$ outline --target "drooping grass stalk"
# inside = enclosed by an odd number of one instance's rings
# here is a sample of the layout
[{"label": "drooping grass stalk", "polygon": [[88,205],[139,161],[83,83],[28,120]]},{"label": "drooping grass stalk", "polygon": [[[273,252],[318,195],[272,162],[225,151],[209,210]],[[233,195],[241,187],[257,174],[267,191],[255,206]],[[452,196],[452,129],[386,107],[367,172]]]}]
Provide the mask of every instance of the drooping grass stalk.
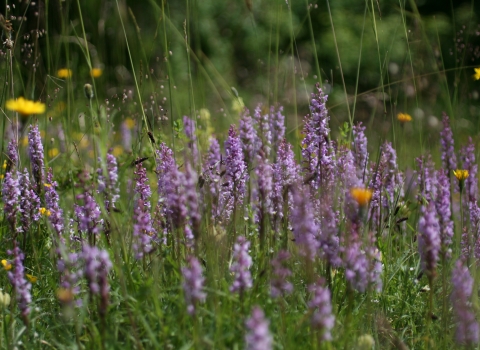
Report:
[{"label": "drooping grass stalk", "polygon": [[171,131],[172,147],[174,155],[174,159],[176,159],[175,134],[174,136],[174,122],[173,115],[174,117],[173,101],[172,86],[173,72],[169,58],[169,52],[167,34],[166,19],[168,18],[165,11],[165,2],[166,1],[162,0],[161,7],[161,12],[163,24],[164,40],[164,54],[166,58],[166,62],[168,74],[168,83],[170,103],[170,111]]},{"label": "drooping grass stalk", "polygon": [[[366,19],[367,7],[367,3],[365,6],[364,17],[364,19],[362,28],[362,32],[360,38],[360,45],[358,61],[357,72],[354,97],[352,110],[352,114],[353,118],[351,119],[355,118],[355,113],[356,105],[357,101],[358,87],[360,76],[360,68],[362,60],[362,56],[363,44],[364,35]],[[350,132],[348,136],[349,136],[348,141],[350,142],[352,137],[352,133]]]},{"label": "drooping grass stalk", "polygon": [[341,78],[343,86],[345,98],[349,121],[351,130],[353,129],[353,117],[350,111],[350,105],[348,99],[347,89],[344,77],[340,54],[339,52],[338,43],[336,37],[335,30],[332,13],[330,7],[330,0],[326,0],[327,7],[331,26],[333,38],[335,45],[336,52],[338,65],[339,65],[340,73]]},{"label": "drooping grass stalk", "polygon": [[[384,75],[383,69],[383,65],[380,52],[380,45],[377,27],[376,20],[375,10],[375,6],[373,0],[370,0],[370,7],[372,15],[373,24],[373,28],[375,37],[375,41],[377,49],[378,62],[378,66],[380,71],[379,78],[380,76],[380,87],[382,90],[382,94],[385,95],[384,79],[383,75]],[[383,99],[384,111],[383,111],[386,118],[386,101],[387,100]]]},{"label": "drooping grass stalk", "polygon": [[[319,82],[322,82],[322,77],[319,63],[316,45],[315,39],[312,22],[310,10],[308,2],[308,0],[305,0],[305,4],[307,9],[307,13],[308,23],[309,32],[311,39],[311,43],[313,48],[315,65],[316,68],[317,78]],[[363,36],[362,34],[362,38],[363,40]]]},{"label": "drooping grass stalk", "polygon": [[[135,66],[130,48],[129,42],[123,20],[121,11],[120,10],[120,6],[118,0],[115,0],[120,21],[125,40],[125,42],[131,66],[133,78],[134,78],[135,86],[137,92],[137,96],[144,124],[148,129],[148,125],[147,117],[144,110],[143,105],[142,96],[136,73]],[[150,148],[152,149],[152,153],[154,152],[153,145],[154,144],[150,143]],[[173,144],[173,149],[175,153],[175,144]],[[170,92],[170,100],[172,99],[171,90]],[[168,79],[170,83],[171,75]],[[162,3],[162,9],[163,7],[163,1]],[[154,157],[155,161],[156,163],[156,159]],[[174,140],[174,137],[171,138]],[[90,67],[91,69],[91,62]]]},{"label": "drooping grass stalk", "polygon": [[[295,123],[295,130],[299,129],[298,117],[297,108],[296,82],[295,52],[294,48],[295,42],[295,34],[293,24],[293,16],[291,6],[287,3],[288,10],[289,14],[289,18],[290,24],[289,22],[290,36],[290,44],[291,58],[290,56],[292,67],[292,76],[293,96],[293,104]],[[299,133],[295,132],[295,143],[297,145],[296,154],[302,151],[299,149],[298,134]]]}]

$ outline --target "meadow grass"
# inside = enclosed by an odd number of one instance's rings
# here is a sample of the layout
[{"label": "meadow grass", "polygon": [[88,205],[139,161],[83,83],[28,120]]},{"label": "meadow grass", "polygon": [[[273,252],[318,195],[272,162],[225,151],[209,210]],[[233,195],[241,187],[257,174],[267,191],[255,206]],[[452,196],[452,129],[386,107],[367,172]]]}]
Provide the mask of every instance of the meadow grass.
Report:
[{"label": "meadow grass", "polygon": [[0,348],[32,348],[299,349],[425,349],[478,348],[480,213],[478,205],[477,130],[480,47],[475,2],[427,15],[415,2],[265,0],[257,1],[66,1],[7,1],[0,19],[3,45],[0,60],[2,122],[1,187]]}]

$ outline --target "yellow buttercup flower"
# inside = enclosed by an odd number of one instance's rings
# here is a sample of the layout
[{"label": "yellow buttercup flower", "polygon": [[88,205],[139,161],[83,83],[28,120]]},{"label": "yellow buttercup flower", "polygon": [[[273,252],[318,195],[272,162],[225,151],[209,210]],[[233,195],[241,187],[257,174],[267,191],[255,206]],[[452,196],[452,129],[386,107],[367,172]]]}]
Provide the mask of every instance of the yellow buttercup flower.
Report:
[{"label": "yellow buttercup flower", "polygon": [[357,188],[352,188],[350,192],[354,200],[361,206],[367,206],[371,200],[373,193],[373,191],[367,188],[359,188],[355,187]]},{"label": "yellow buttercup flower", "polygon": [[51,215],[51,211],[43,207],[42,207],[38,209],[40,210],[39,211],[41,215],[47,216],[47,217]]},{"label": "yellow buttercup flower", "polygon": [[459,181],[463,181],[469,177],[469,173],[468,170],[464,170],[459,169],[455,170],[453,172],[455,176]]},{"label": "yellow buttercup flower", "polygon": [[93,68],[90,72],[91,77],[96,78],[100,77],[101,76],[103,72],[102,69],[98,68]]},{"label": "yellow buttercup flower", "polygon": [[473,76],[475,80],[480,80],[480,67],[478,68],[474,68],[475,74]]},{"label": "yellow buttercup flower", "polygon": [[59,154],[59,150],[57,148],[53,148],[48,151],[48,155],[51,159],[52,158],[58,155]]},{"label": "yellow buttercup flower", "polygon": [[46,108],[44,103],[28,100],[22,97],[15,100],[11,99],[6,102],[6,108],[9,110],[15,111],[25,116],[32,114],[43,114]]},{"label": "yellow buttercup flower", "polygon": [[36,283],[38,279],[38,278],[30,274],[26,274],[27,279],[32,283]]},{"label": "yellow buttercup flower", "polygon": [[67,79],[72,77],[72,70],[71,70],[67,68],[62,68],[57,71],[57,76],[58,78]]},{"label": "yellow buttercup flower", "polygon": [[404,113],[398,113],[397,115],[397,119],[402,123],[408,122],[412,121],[412,117],[408,114]]},{"label": "yellow buttercup flower", "polygon": [[12,266],[13,265],[6,260],[4,259],[2,260],[1,261],[2,266],[3,264],[4,269],[8,271],[11,270]]}]

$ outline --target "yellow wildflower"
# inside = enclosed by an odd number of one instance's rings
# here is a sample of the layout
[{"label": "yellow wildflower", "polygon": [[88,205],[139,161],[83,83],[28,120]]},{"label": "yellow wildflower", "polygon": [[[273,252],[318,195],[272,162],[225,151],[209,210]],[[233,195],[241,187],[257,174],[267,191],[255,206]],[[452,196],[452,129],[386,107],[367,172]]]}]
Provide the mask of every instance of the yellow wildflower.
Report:
[{"label": "yellow wildflower", "polygon": [[89,140],[85,137],[83,138],[79,141],[79,144],[80,148],[84,149],[89,147],[90,143],[89,145]]},{"label": "yellow wildflower", "polygon": [[43,207],[42,207],[38,209],[40,210],[39,211],[41,215],[47,216],[47,217],[51,215],[51,211]]},{"label": "yellow wildflower", "polygon": [[370,189],[366,188],[361,188],[355,187],[357,188],[352,188],[350,192],[353,198],[360,206],[364,206],[368,205],[371,200],[373,192]]},{"label": "yellow wildflower", "polygon": [[57,296],[59,300],[60,301],[64,303],[68,303],[72,301],[73,301],[74,295],[72,290],[71,289],[59,288],[56,293]]},{"label": "yellow wildflower", "polygon": [[9,110],[15,111],[25,116],[32,114],[43,114],[46,108],[44,103],[39,102],[35,102],[30,100],[26,100],[24,97],[20,97],[15,100],[11,99],[6,102],[6,108]]},{"label": "yellow wildflower", "polygon": [[101,76],[103,72],[102,69],[98,68],[93,68],[90,72],[91,77],[96,78],[100,77]]},{"label": "yellow wildflower", "polygon": [[130,128],[130,130],[134,128],[135,124],[135,122],[132,118],[128,117],[124,120],[124,123],[129,130]]},{"label": "yellow wildflower", "polygon": [[57,71],[57,76],[58,78],[67,79],[72,77],[72,70],[71,70],[67,68],[62,68]]},{"label": "yellow wildflower", "polygon": [[475,74],[473,76],[475,80],[480,80],[480,67],[478,68],[474,68]]},{"label": "yellow wildflower", "polygon": [[453,172],[455,176],[459,181],[463,181],[469,177],[469,173],[468,170],[464,170],[459,169],[455,170]]},{"label": "yellow wildflower", "polygon": [[30,274],[26,274],[27,279],[32,283],[36,283],[38,279],[38,278]]},{"label": "yellow wildflower", "polygon": [[11,270],[12,266],[12,264],[6,260],[4,259],[2,260],[1,261],[2,266],[3,264],[4,269],[8,271]]},{"label": "yellow wildflower", "polygon": [[6,169],[7,167],[7,162],[5,159],[2,166],[3,169]]},{"label": "yellow wildflower", "polygon": [[4,179],[4,174],[0,174],[0,180]]},{"label": "yellow wildflower", "polygon": [[112,154],[116,157],[121,156],[119,155],[123,154],[123,149],[122,147],[117,145],[118,146],[113,147]]},{"label": "yellow wildflower", "polygon": [[48,151],[48,155],[51,159],[52,158],[58,155],[59,154],[59,150],[57,148],[53,148]]},{"label": "yellow wildflower", "polygon": [[80,141],[83,138],[84,134],[79,132],[73,132],[72,134],[72,138],[76,141]]},{"label": "yellow wildflower", "polygon": [[402,123],[408,122],[412,121],[412,117],[408,114],[404,113],[398,113],[397,115],[397,119]]}]

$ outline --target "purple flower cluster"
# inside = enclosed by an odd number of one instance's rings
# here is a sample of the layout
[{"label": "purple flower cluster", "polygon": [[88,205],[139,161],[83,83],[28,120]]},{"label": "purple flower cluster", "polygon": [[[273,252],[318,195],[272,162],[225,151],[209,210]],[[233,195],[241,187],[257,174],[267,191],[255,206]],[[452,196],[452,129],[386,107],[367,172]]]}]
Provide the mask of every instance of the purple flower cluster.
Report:
[{"label": "purple flower cluster", "polygon": [[156,223],[160,228],[158,229],[165,233],[163,240],[165,243],[166,235],[171,228],[168,220],[167,197],[167,191],[171,186],[171,181],[169,173],[172,168],[176,168],[176,165],[173,152],[165,143],[161,143],[158,150],[155,152],[157,168],[156,169],[157,181],[158,201],[156,209],[156,214],[155,219]]},{"label": "purple flower cluster", "polygon": [[332,159],[329,153],[329,135],[330,131],[328,124],[330,118],[326,107],[327,97],[323,92],[319,84],[317,84],[310,103],[310,116],[306,117],[304,127],[304,131],[305,137],[302,142],[302,156],[307,178],[312,178],[311,183],[315,190],[319,187],[321,182],[327,182],[328,177],[334,174],[328,174],[328,171],[331,167]]},{"label": "purple flower cluster", "polygon": [[78,228],[82,233],[86,233],[89,238],[100,233],[102,227],[103,221],[101,218],[101,213],[100,208],[96,202],[93,196],[86,190],[83,194],[77,195],[76,200],[83,201],[83,205],[75,205],[75,213],[78,223]]},{"label": "purple flower cluster", "polygon": [[250,242],[243,236],[239,236],[234,246],[233,257],[233,262],[229,270],[234,273],[234,280],[230,288],[230,292],[238,292],[241,294],[252,287],[252,279],[251,274],[249,270],[252,264],[252,259],[248,251],[250,246]]},{"label": "purple flower cluster", "polygon": [[272,133],[270,129],[269,114],[262,112],[262,106],[260,105],[255,108],[255,109],[253,118],[258,129],[258,138],[260,142],[260,148],[262,148],[268,158],[270,154],[272,141]]},{"label": "purple flower cluster", "polygon": [[397,196],[403,196],[403,192],[402,188],[403,180],[402,174],[398,171],[397,158],[396,152],[391,143],[389,142],[385,142],[382,147],[382,157],[381,162],[383,165],[384,170],[383,183],[384,188],[387,196],[384,197],[383,206],[391,208],[395,207],[396,199],[395,197],[397,189]]},{"label": "purple flower cluster", "polygon": [[434,201],[437,195],[437,183],[436,172],[434,168],[434,164],[432,160],[430,155],[426,156],[428,157],[416,158],[418,169],[418,184],[419,188],[417,198],[420,203],[424,200],[428,202]]},{"label": "purple flower cluster", "polygon": [[263,310],[259,307],[255,306],[252,311],[251,317],[246,320],[245,324],[248,332],[245,337],[246,349],[249,350],[269,350],[273,348],[272,344],[273,340],[272,336],[269,330],[269,321],[265,317]]},{"label": "purple flower cluster", "polygon": [[270,283],[270,294],[273,298],[277,298],[281,296],[286,294],[290,294],[293,290],[293,285],[286,279],[292,275],[291,270],[285,265],[290,256],[289,252],[281,250],[278,254],[271,262],[272,270],[272,277]]},{"label": "purple flower cluster", "polygon": [[113,266],[110,260],[108,252],[100,249],[94,246],[92,247],[86,244],[83,247],[82,253],[85,264],[84,275],[87,281],[91,295],[100,295],[100,303],[99,310],[102,315],[105,315],[108,307],[110,286],[108,282],[108,275]]},{"label": "purple flower cluster", "polygon": [[243,203],[246,190],[246,182],[248,179],[247,167],[244,161],[240,138],[237,135],[234,125],[232,125],[229,130],[228,137],[225,143],[225,151],[226,155],[225,160],[225,165],[226,171],[224,179],[225,182],[222,186],[222,190],[219,200],[219,213],[217,213],[217,218],[221,221],[229,219],[233,211]]},{"label": "purple flower cluster", "polygon": [[457,167],[457,161],[454,148],[454,142],[452,129],[451,129],[448,115],[445,113],[443,113],[443,129],[440,133],[441,139],[441,152],[442,168],[446,170],[446,173],[450,176]]},{"label": "purple flower cluster", "polygon": [[61,243],[64,243],[63,232],[64,229],[63,212],[59,205],[59,197],[56,190],[57,182],[53,180],[53,173],[51,167],[47,174],[47,181],[44,185],[45,201],[46,209],[50,211],[49,221],[53,227],[59,238]]},{"label": "purple flower cluster", "polygon": [[454,233],[454,225],[452,217],[450,202],[450,182],[449,178],[445,173],[443,169],[442,169],[437,172],[438,186],[438,194],[435,203],[436,210],[438,215],[440,231],[441,249],[443,255],[449,257],[451,253],[451,246]]},{"label": "purple flower cluster", "polygon": [[354,157],[352,151],[348,148],[344,146],[338,148],[337,155],[337,162],[336,167],[337,179],[339,183],[340,191],[338,200],[340,204],[344,201],[345,193],[350,191],[351,188],[356,187],[362,187],[363,183],[359,180],[356,174],[356,169]]},{"label": "purple flower cluster", "polygon": [[221,180],[220,175],[221,161],[221,157],[220,146],[217,139],[212,137],[210,140],[210,144],[206,162],[204,164],[203,173],[204,179],[208,187],[206,187],[209,191],[212,196],[213,203],[212,204],[212,210],[214,214],[216,212],[215,203],[218,199],[220,188]]},{"label": "purple flower cluster", "polygon": [[[273,166],[273,188],[271,197],[273,214],[279,219],[284,218],[285,205],[292,206],[292,200],[290,191],[287,190],[300,180],[300,170],[299,166],[296,162],[292,147],[284,138],[278,147],[277,162]],[[277,222],[274,224],[278,225]]]},{"label": "purple flower cluster", "polygon": [[242,114],[241,118],[239,122],[239,133],[242,147],[244,154],[245,164],[252,164],[254,160],[255,153],[257,152],[259,146],[259,142],[256,130],[254,126],[254,119],[250,116],[249,112],[246,108]]},{"label": "purple flower cluster", "polygon": [[309,290],[312,294],[312,299],[308,302],[308,306],[312,313],[311,323],[313,328],[317,329],[320,335],[320,339],[324,341],[329,341],[332,339],[331,332],[335,324],[335,317],[332,312],[331,297],[330,290],[326,287],[323,279],[320,279],[317,283],[310,286]]},{"label": "purple flower cluster", "polygon": [[271,214],[273,213],[271,197],[272,195],[273,179],[272,166],[269,162],[268,158],[264,151],[260,150],[256,155],[257,165],[255,169],[255,173],[257,181],[257,186],[255,189],[253,202],[256,206],[256,216],[254,220],[262,226],[266,225],[263,221],[267,214]]},{"label": "purple flower cluster", "polygon": [[16,232],[16,221],[21,191],[20,193],[19,183],[16,172],[7,172],[4,179],[2,190],[2,198],[4,205],[4,212],[7,219],[13,232]]},{"label": "purple flower cluster", "polygon": [[471,299],[473,291],[474,281],[469,272],[468,268],[459,260],[458,260],[452,273],[452,280],[453,288],[451,296],[456,323],[456,331],[455,336],[457,344],[460,345],[472,346],[478,344],[479,340],[479,325],[476,319],[472,306]]},{"label": "purple flower cluster", "polygon": [[40,217],[40,199],[34,190],[30,182],[30,176],[26,168],[23,173],[19,172],[18,174],[20,191],[20,200],[19,204],[20,220],[20,224],[17,228],[18,232],[22,232],[25,234],[29,229],[32,221],[38,221]]},{"label": "purple flower cluster", "polygon": [[313,261],[316,256],[317,250],[319,247],[319,242],[316,240],[319,233],[319,229],[314,219],[312,204],[305,189],[299,188],[295,188],[293,192],[293,207],[290,215],[290,219],[296,243],[300,248],[300,253],[308,259]]},{"label": "purple flower cluster", "polygon": [[18,146],[17,142],[13,137],[9,142],[7,148],[7,167],[6,172],[8,172],[12,169],[16,167],[18,162]]},{"label": "purple flower cluster", "polygon": [[197,194],[196,187],[198,182],[197,175],[191,164],[186,162],[185,167],[184,187],[185,193],[185,199],[186,205],[188,209],[188,214],[189,224],[192,228],[194,237],[198,236],[200,229],[201,221],[201,217],[199,209],[199,202]]},{"label": "purple flower cluster", "polygon": [[185,190],[183,186],[185,182],[185,174],[178,170],[176,166],[167,173],[169,177],[169,181],[165,189],[166,195],[166,203],[168,216],[171,220],[171,222],[175,228],[182,228],[185,224],[186,219],[188,214],[188,209],[186,205],[186,197]]},{"label": "purple flower cluster", "polygon": [[155,233],[151,217],[150,210],[151,206],[150,199],[152,193],[150,187],[147,175],[146,170],[141,163],[136,165],[135,176],[135,192],[138,197],[134,205],[134,217],[133,234],[134,240],[133,247],[137,259],[141,259],[145,254],[149,254],[153,250],[152,243],[152,237]]},{"label": "purple flower cluster", "polygon": [[421,214],[418,224],[418,233],[419,231],[418,243],[422,269],[426,274],[431,282],[436,274],[436,267],[441,247],[440,230],[438,219],[436,213],[434,202],[430,202],[427,206],[423,205],[420,210]]},{"label": "purple flower cluster", "polygon": [[145,206],[149,209],[151,208],[150,199],[152,192],[149,183],[149,181],[145,167],[140,162],[136,167],[134,174],[135,174],[135,188],[134,190],[140,200],[142,200]]},{"label": "purple flower cluster", "polygon": [[362,180],[363,184],[367,182],[368,175],[368,162],[369,156],[367,148],[367,139],[365,135],[365,131],[366,127],[364,127],[361,122],[357,125],[353,126],[353,138],[352,147],[356,168],[357,178]]},{"label": "purple flower cluster", "polygon": [[272,133],[271,141],[274,154],[276,154],[278,150],[279,144],[284,141],[285,135],[285,117],[283,114],[283,107],[279,106],[276,110],[274,106],[271,106],[269,119],[270,125],[271,135]]},{"label": "purple flower cluster", "polygon": [[467,202],[476,202],[478,195],[478,166],[476,162],[475,153],[475,146],[471,138],[469,138],[469,143],[465,146],[460,151],[462,163],[463,164],[462,169],[469,171],[469,177],[465,181],[465,186],[467,198]]},{"label": "purple flower cluster", "polygon": [[340,212],[332,210],[331,205],[325,201],[320,204],[321,219],[320,220],[320,233],[319,242],[320,246],[318,251],[321,258],[325,258],[329,263],[331,265],[338,268],[342,262],[340,255],[341,250],[340,246],[339,227],[338,223]]},{"label": "purple flower cluster", "polygon": [[8,277],[13,288],[15,292],[18,303],[18,305],[25,323],[27,323],[30,312],[30,304],[32,300],[31,292],[30,291],[32,286],[25,278],[25,269],[23,263],[24,259],[24,255],[20,248],[16,246],[12,251],[8,251],[9,255],[13,255],[14,259],[13,266],[14,264],[14,270],[7,273]]},{"label": "purple flower cluster", "polygon": [[[84,274],[83,269],[81,265],[83,262],[83,253],[71,253],[67,254],[65,251],[65,246],[61,245],[60,252],[60,257],[57,261],[57,268],[61,275],[60,277],[60,281],[61,288],[69,293],[68,297],[62,298],[62,302],[68,304],[72,302],[74,298],[80,291],[79,281],[80,281]],[[81,301],[78,301],[78,304],[81,304]]]},{"label": "purple flower cluster", "polygon": [[152,241],[152,236],[154,235],[155,231],[152,225],[151,217],[148,208],[144,203],[142,199],[139,199],[136,204],[134,211],[133,236],[134,237],[133,248],[135,255],[136,259],[141,259],[145,254],[149,254],[153,250]]},{"label": "purple flower cluster", "polygon": [[368,242],[363,242],[361,237],[356,232],[352,232],[351,236],[348,239],[347,245],[344,249],[344,264],[346,280],[349,282],[350,286],[360,292],[365,292],[370,285],[378,292],[380,292],[382,288],[381,274],[383,269],[380,261],[381,259],[380,253],[375,245],[375,239],[372,233],[368,238]]},{"label": "purple flower cluster", "polygon": [[[118,173],[118,169],[117,160],[110,149],[106,156],[106,168],[107,176],[103,176],[103,169],[101,168],[97,169],[98,177],[98,192],[104,194],[105,200],[105,207],[108,212],[115,207],[115,203],[119,198]],[[101,160],[99,157],[99,161],[101,164]]]},{"label": "purple flower cluster", "polygon": [[30,130],[28,134],[29,152],[28,151],[31,162],[32,168],[32,173],[36,182],[37,190],[40,190],[43,183],[44,175],[44,151],[39,130],[37,124],[33,125],[35,126],[30,126]]},{"label": "purple flower cluster", "polygon": [[182,285],[187,305],[187,311],[190,315],[194,315],[196,310],[196,304],[205,302],[206,297],[206,293],[204,291],[204,283],[203,270],[201,265],[197,258],[190,256],[187,259],[187,266],[181,269],[184,281]]}]

